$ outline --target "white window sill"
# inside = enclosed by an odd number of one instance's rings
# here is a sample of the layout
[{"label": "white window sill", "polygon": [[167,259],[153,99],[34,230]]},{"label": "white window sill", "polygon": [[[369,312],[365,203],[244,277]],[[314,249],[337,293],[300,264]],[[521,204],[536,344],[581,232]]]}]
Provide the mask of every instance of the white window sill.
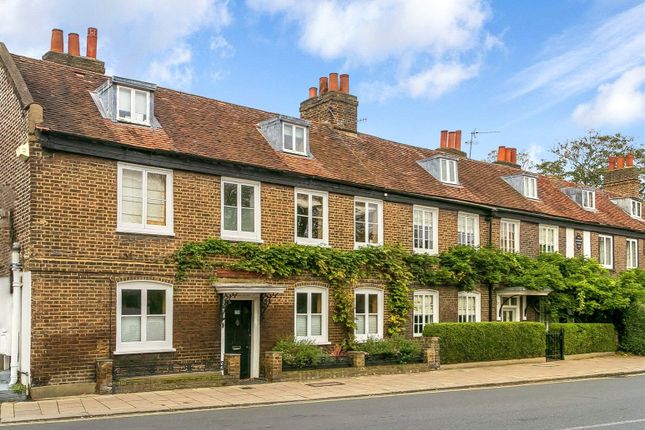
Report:
[{"label": "white window sill", "polygon": [[413,251],[414,254],[421,254],[432,255],[436,255],[438,254],[437,250],[431,249],[422,249],[414,248]]},{"label": "white window sill", "polygon": [[242,242],[264,243],[265,242],[261,239],[256,237],[247,237],[232,235],[229,233],[227,234],[223,233],[219,236],[224,240]]},{"label": "white window sill", "polygon": [[378,247],[383,246],[383,243],[379,243],[375,244],[371,243],[356,243],[355,241],[354,249],[358,249],[366,247]]},{"label": "white window sill", "polygon": [[331,247],[327,242],[323,241],[309,241],[305,239],[296,239],[295,243],[299,245],[310,246],[329,248]]},{"label": "white window sill", "polygon": [[125,123],[130,124],[145,126],[149,127],[150,126],[150,122],[144,122],[122,118],[117,117],[117,122]]},{"label": "white window sill", "polygon": [[171,348],[145,349],[141,349],[123,350],[118,350],[113,352],[113,355],[119,355],[140,354],[164,353],[169,353],[176,352],[176,348]]},{"label": "white window sill", "polygon": [[116,231],[117,233],[136,234],[159,236],[174,237],[175,235],[174,231],[170,230],[159,230],[159,231],[148,229],[141,229],[122,227],[117,227]]},{"label": "white window sill", "polygon": [[296,341],[302,341],[311,342],[315,345],[320,346],[326,346],[331,345],[331,342],[327,341],[328,340],[322,341],[323,340],[320,341],[312,338],[304,337],[295,337]]}]

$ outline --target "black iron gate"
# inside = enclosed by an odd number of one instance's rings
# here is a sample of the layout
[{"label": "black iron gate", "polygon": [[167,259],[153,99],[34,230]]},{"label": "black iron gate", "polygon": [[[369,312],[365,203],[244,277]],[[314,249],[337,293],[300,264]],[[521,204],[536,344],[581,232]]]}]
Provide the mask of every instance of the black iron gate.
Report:
[{"label": "black iron gate", "polygon": [[549,331],[546,334],[546,361],[564,360],[564,329]]}]

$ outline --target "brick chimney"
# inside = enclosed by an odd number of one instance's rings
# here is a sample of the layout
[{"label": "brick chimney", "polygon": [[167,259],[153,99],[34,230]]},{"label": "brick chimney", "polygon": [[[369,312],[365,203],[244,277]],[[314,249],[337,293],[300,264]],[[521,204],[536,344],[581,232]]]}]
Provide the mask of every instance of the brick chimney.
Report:
[{"label": "brick chimney", "polygon": [[438,150],[446,152],[450,152],[462,156],[466,156],[466,153],[461,150],[461,137],[462,133],[461,130],[450,131],[446,130],[442,130],[440,134],[440,146]]},{"label": "brick chimney", "polygon": [[353,133],[357,133],[357,117],[358,99],[349,93],[349,75],[343,74],[339,77],[337,73],[330,73],[329,78],[325,77],[320,77],[318,92],[314,86],[309,89],[309,98],[300,104],[300,116],[304,119],[316,122],[325,122],[340,130]]},{"label": "brick chimney", "polygon": [[68,53],[64,52],[63,38],[64,39],[63,31],[59,29],[52,29],[51,46],[49,51],[43,55],[41,59],[61,64],[102,74],[105,74],[105,66],[103,62],[96,59],[97,43],[97,28],[88,28],[87,43],[87,57],[80,56],[80,46],[79,35],[76,33],[69,33],[68,38]]},{"label": "brick chimney", "polygon": [[497,158],[494,164],[501,164],[517,168],[520,168],[519,164],[517,164],[517,149],[511,147],[499,146],[497,153]]},{"label": "brick chimney", "polygon": [[640,172],[638,168],[634,166],[634,155],[630,153],[625,156],[610,156],[608,160],[608,169],[604,176],[604,183],[603,188],[607,191],[623,197],[636,198],[640,198],[640,180],[639,176]]}]

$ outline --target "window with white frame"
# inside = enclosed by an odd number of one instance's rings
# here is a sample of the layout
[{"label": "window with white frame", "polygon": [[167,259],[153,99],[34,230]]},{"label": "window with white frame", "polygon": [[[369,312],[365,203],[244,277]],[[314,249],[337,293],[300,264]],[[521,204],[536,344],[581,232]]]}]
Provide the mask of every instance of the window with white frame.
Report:
[{"label": "window with white frame", "polygon": [[221,235],[222,239],[237,240],[260,241],[260,184],[257,182],[226,178],[222,178],[221,202],[222,206]]},{"label": "window with white frame", "polygon": [[150,125],[150,92],[139,90],[122,86],[118,86],[117,91],[117,120],[129,122],[146,125]]},{"label": "window with white frame", "polygon": [[171,170],[161,169],[135,165],[119,163],[117,178],[117,231],[129,233],[160,234],[173,235],[173,175]]},{"label": "window with white frame", "polygon": [[283,132],[282,137],[283,149],[284,151],[301,155],[307,155],[307,131],[306,127],[287,123],[283,123]]},{"label": "window with white frame", "polygon": [[498,296],[498,300],[500,304],[501,308],[501,320],[507,322],[520,321],[520,307],[521,301],[518,296],[506,297],[502,296]]},{"label": "window with white frame", "polygon": [[422,336],[425,325],[433,323],[439,322],[438,313],[438,292],[433,290],[419,290],[414,292],[413,300],[414,304],[413,313],[413,337]]},{"label": "window with white frame", "polygon": [[524,196],[529,198],[536,199],[538,198],[537,185],[537,178],[532,176],[523,176],[523,190]]},{"label": "window with white frame", "polygon": [[455,160],[444,158],[440,158],[440,177],[442,182],[452,184],[457,184],[458,180],[457,171],[457,161]]},{"label": "window with white frame", "polygon": [[476,292],[458,292],[458,322],[480,322],[480,311],[481,305],[480,298],[480,294]]},{"label": "window with white frame", "polygon": [[638,239],[626,239],[626,258],[627,256],[626,268],[629,269],[638,268]]},{"label": "window with white frame", "polygon": [[127,281],[117,284],[117,325],[116,353],[128,353],[172,351],[173,291],[172,285],[160,282],[146,281]]},{"label": "window with white frame", "polygon": [[327,343],[328,336],[327,332],[328,306],[328,293],[326,288],[316,287],[297,287],[295,291],[295,336],[297,340],[305,340],[312,341],[318,344]]},{"label": "window with white frame", "polygon": [[515,220],[510,220],[502,219],[500,222],[500,249],[505,252],[519,252],[520,235],[520,222]]},{"label": "window with white frame", "polygon": [[599,235],[599,263],[607,268],[613,268],[613,237],[606,235]]},{"label": "window with white frame", "polygon": [[633,217],[638,218],[642,218],[642,204],[640,201],[632,199],[631,201],[630,208],[630,215]]},{"label": "window with white frame", "polygon": [[541,253],[551,253],[558,252],[559,248],[558,247],[558,226],[540,225],[539,228],[539,245]]},{"label": "window with white frame", "polygon": [[589,190],[582,190],[582,207],[586,209],[595,209],[595,191]]},{"label": "window with white frame", "polygon": [[328,194],[324,192],[296,189],[295,192],[295,214],[296,236],[296,242],[302,244],[313,244],[318,245],[323,244],[327,244],[328,224]]},{"label": "window with white frame", "polygon": [[359,288],[355,290],[355,301],[354,305],[355,313],[355,338],[359,341],[367,340],[369,338],[383,338],[383,291],[377,289]]},{"label": "window with white frame", "polygon": [[413,206],[413,248],[415,252],[422,253],[436,254],[438,251],[438,209],[419,206]]},{"label": "window with white frame", "polygon": [[382,245],[383,241],[383,226],[382,201],[360,198],[356,198],[354,203],[355,215],[355,247],[359,247],[367,245]]},{"label": "window with white frame", "polygon": [[460,212],[458,215],[458,245],[479,246],[479,215]]}]

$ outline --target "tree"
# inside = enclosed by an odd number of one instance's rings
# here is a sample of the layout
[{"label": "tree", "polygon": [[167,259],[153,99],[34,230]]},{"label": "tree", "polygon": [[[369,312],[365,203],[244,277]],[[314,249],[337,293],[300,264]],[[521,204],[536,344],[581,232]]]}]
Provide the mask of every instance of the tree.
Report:
[{"label": "tree", "polygon": [[[528,152],[521,152],[521,151],[517,153],[517,163],[521,168],[522,170],[529,171],[534,171],[536,166],[531,159]],[[491,163],[497,161],[497,154],[498,150],[493,150],[488,153],[486,160]]]},{"label": "tree", "polygon": [[[602,135],[591,129],[585,136],[555,144],[549,151],[556,159],[552,161],[542,160],[536,167],[537,172],[543,174],[599,188],[603,183],[603,177],[608,167],[609,156],[618,156],[630,153],[634,154],[636,166],[645,166],[645,148],[634,144],[634,138],[623,136],[619,133],[612,135]],[[641,174],[641,196],[645,190],[645,176]]]}]

